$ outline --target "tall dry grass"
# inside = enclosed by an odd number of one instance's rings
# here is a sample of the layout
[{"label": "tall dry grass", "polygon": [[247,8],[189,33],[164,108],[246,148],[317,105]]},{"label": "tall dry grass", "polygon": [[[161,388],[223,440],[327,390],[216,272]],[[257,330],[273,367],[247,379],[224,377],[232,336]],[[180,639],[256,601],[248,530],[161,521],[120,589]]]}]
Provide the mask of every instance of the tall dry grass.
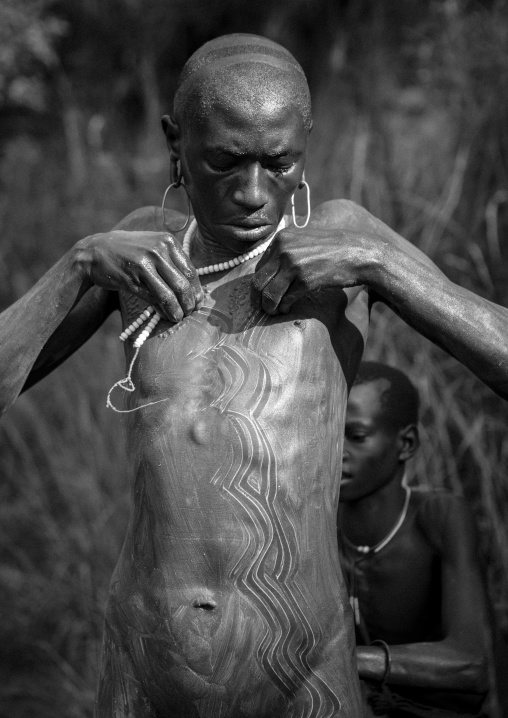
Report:
[{"label": "tall dry grass", "polygon": [[[0,596],[0,718],[86,718],[91,717],[103,607],[110,575],[119,551],[127,517],[129,467],[125,465],[122,420],[104,409],[106,390],[123,373],[115,317],[87,345],[46,380],[23,395],[0,423]],[[333,78],[316,104],[316,126],[309,149],[308,176],[316,202],[336,197],[348,197],[360,202],[411,240],[426,248],[452,277],[490,297],[502,291],[493,273],[489,247],[507,259],[499,242],[488,243],[487,209],[497,187],[483,188],[479,197],[470,188],[481,147],[477,132],[460,142],[446,106],[427,106],[421,97],[398,96],[383,120],[351,102],[340,102]],[[478,527],[482,557],[500,638],[508,636],[508,558],[507,407],[464,368],[407,327],[389,311],[375,310],[366,355],[401,367],[417,383],[422,399],[422,447],[413,466],[413,482],[452,487],[468,496]],[[2,251],[0,260],[1,298],[4,305],[22,293],[76,238],[111,227],[123,215],[141,204],[157,202],[164,187],[163,142],[157,155],[139,160],[88,147],[83,137],[85,168],[78,186],[70,182],[64,143],[56,141],[44,146],[23,138],[9,145],[0,163]],[[469,209],[467,224],[459,219],[465,202]]]},{"label": "tall dry grass", "polygon": [[[127,495],[128,483],[122,420],[105,409],[106,390],[121,374],[123,367],[118,338],[118,318],[112,317],[93,339],[54,374],[19,398],[0,424],[0,716],[4,718],[48,717],[84,718],[92,715],[103,610],[109,579],[121,545],[128,512]],[[0,265],[3,306],[24,292],[42,272],[79,237],[114,225],[118,219],[144,200],[143,191],[135,192],[126,180],[119,164],[110,156],[89,154],[86,185],[78,189],[70,184],[64,148],[59,141],[43,147],[24,137],[8,145],[0,166],[2,250]]]}]

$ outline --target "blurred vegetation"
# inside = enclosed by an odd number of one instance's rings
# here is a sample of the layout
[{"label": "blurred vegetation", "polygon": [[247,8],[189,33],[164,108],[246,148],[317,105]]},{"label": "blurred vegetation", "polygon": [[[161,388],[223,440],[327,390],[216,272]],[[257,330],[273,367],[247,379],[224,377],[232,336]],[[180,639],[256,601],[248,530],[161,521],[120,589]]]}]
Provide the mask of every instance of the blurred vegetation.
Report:
[{"label": "blurred vegetation", "polygon": [[[310,143],[307,174],[315,203],[340,196],[356,200],[427,252],[450,278],[497,302],[507,304],[508,156],[508,27],[506,2],[468,2],[464,0],[341,0],[59,0],[0,0],[0,300],[3,307],[20,295],[79,237],[112,227],[123,215],[142,204],[157,204],[168,180],[167,152],[158,121],[162,110],[169,109],[178,73],[191,51],[218,34],[237,31],[261,33],[286,45],[304,65],[313,92],[315,124]],[[105,411],[107,388],[122,374],[118,318],[112,318],[92,340],[53,375],[21,397],[0,424],[0,718],[88,718],[92,713],[103,609],[109,578],[121,545],[128,512],[128,479],[121,419]],[[397,365],[411,375],[422,395],[422,448],[413,466],[413,482],[449,487],[468,496],[477,524],[480,554],[492,603],[500,701],[507,715],[508,557],[507,406],[455,361],[408,328],[390,312],[376,310],[366,355]]]}]

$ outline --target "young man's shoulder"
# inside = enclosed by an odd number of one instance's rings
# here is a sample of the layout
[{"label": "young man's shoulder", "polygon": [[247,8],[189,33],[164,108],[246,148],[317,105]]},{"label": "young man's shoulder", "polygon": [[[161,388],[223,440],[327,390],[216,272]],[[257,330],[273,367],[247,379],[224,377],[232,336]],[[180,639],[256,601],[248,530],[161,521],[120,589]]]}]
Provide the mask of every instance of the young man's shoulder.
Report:
[{"label": "young man's shoulder", "polygon": [[461,530],[465,523],[469,522],[469,512],[464,498],[447,489],[437,488],[418,487],[412,489],[412,501],[415,512],[416,523],[435,548],[439,550],[455,528]]},{"label": "young man's shoulder", "polygon": [[423,515],[427,514],[431,519],[434,515],[436,519],[441,518],[440,514],[446,514],[457,507],[461,508],[465,505],[464,498],[456,493],[446,488],[421,486],[411,488],[411,492],[412,500],[417,508],[418,512]]}]

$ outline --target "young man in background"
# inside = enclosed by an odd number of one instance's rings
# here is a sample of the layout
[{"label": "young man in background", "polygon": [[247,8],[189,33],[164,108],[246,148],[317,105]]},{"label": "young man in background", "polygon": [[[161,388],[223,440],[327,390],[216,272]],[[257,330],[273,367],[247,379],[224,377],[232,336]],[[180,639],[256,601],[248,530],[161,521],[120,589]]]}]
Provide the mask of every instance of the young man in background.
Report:
[{"label": "young man in background", "polygon": [[368,701],[375,715],[404,716],[460,716],[478,715],[487,689],[487,638],[489,630],[486,601],[475,550],[474,530],[463,499],[442,490],[412,489],[405,483],[406,463],[418,449],[418,394],[409,379],[397,369],[375,362],[364,362],[361,366],[350,395],[347,407],[339,514],[339,549],[354,614],[357,637],[357,659],[360,678],[364,680]]}]

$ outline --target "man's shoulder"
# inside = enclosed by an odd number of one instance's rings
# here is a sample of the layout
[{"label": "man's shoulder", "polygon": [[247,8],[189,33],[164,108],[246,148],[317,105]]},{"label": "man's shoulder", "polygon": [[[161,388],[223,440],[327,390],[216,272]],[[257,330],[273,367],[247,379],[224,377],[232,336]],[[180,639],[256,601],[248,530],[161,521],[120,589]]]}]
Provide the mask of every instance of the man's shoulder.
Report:
[{"label": "man's shoulder", "polygon": [[425,254],[409,241],[403,237],[381,220],[372,214],[365,208],[350,200],[344,199],[337,199],[324,202],[312,212],[311,223],[316,227],[335,229],[368,234],[390,243],[410,256],[424,264],[435,266]]},{"label": "man's shoulder", "polygon": [[375,219],[367,210],[351,200],[343,199],[335,199],[324,202],[316,207],[312,212],[311,219],[311,223],[325,227],[347,228],[352,229],[366,221],[369,216]]},{"label": "man's shoulder", "polygon": [[[160,206],[145,206],[135,210],[122,219],[114,228],[118,230],[135,231],[158,231],[163,232],[167,231],[163,224]],[[178,227],[182,225],[182,220],[183,216],[180,212],[170,209],[165,209],[165,221],[170,227],[174,225]]]}]

